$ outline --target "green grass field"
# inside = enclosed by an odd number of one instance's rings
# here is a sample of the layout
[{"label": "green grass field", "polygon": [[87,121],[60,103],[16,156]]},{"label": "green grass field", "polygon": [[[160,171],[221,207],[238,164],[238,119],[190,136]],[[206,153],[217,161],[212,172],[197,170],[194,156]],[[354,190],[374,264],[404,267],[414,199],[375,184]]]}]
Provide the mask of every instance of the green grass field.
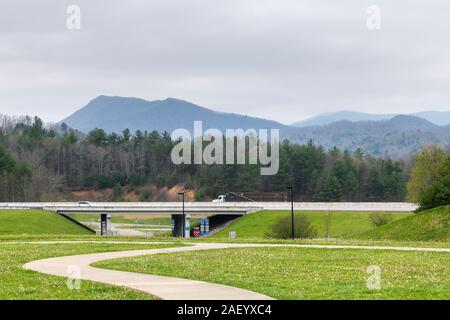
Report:
[{"label": "green grass field", "polygon": [[[96,266],[112,269],[161,275],[173,276],[235,286],[262,293],[278,299],[450,299],[450,253],[382,251],[372,250],[281,248],[245,248],[241,249],[212,250],[195,252],[147,256],[99,262]],[[369,276],[365,269],[373,264],[381,267],[381,290],[369,290],[365,284]]]},{"label": "green grass field", "polygon": [[[267,238],[266,234],[277,220],[284,216],[290,215],[290,211],[262,211],[244,216],[231,223],[228,227],[212,236],[214,238],[219,238],[228,237],[228,231],[236,231],[239,238]],[[331,222],[329,225],[328,237],[333,238],[344,238],[352,234],[359,233],[375,228],[371,223],[369,219],[370,212],[331,212]],[[317,230],[320,238],[326,238],[326,224],[327,212],[320,212],[302,211],[310,220]],[[413,213],[390,213],[393,221],[410,216]]]},{"label": "green grass field", "polygon": [[[100,262],[98,266],[114,269],[195,279],[231,285],[256,291],[280,299],[450,299],[450,255],[446,253],[420,252],[405,252],[386,250],[290,248],[243,248],[156,255]],[[46,275],[22,269],[22,265],[34,260],[58,256],[88,253],[174,246],[169,242],[165,245],[149,243],[147,237],[121,237],[115,236],[101,237],[92,235],[82,228],[57,214],[41,211],[0,211],[0,299],[153,299],[154,297],[128,289],[83,281],[80,290],[71,290],[67,287],[65,278]],[[333,212],[328,235],[332,240],[315,239],[279,240],[264,238],[272,223],[290,212],[262,212],[248,215],[234,222],[231,226],[210,238],[200,239],[189,239],[190,242],[243,242],[399,246],[412,247],[441,247],[450,248],[448,233],[449,206],[417,214],[405,213],[392,213],[393,222],[381,227],[372,227],[368,213],[353,213]],[[380,265],[382,290],[370,290],[366,288],[367,273],[366,268],[371,265]],[[325,236],[325,212],[306,212],[319,232],[320,238]],[[54,240],[84,240],[90,243],[39,244],[24,243],[20,241],[49,241]],[[142,244],[104,244],[97,241],[147,241]],[[239,238],[232,240],[227,238],[229,229],[237,231]],[[153,238],[152,240],[167,241],[168,238]],[[173,242],[181,242],[186,240],[169,238]],[[123,217],[122,222],[129,223],[129,217]]]},{"label": "green grass field", "polygon": [[92,243],[72,244],[68,243],[64,244],[34,244],[0,243],[0,300],[8,299],[154,299],[154,297],[133,290],[115,286],[104,285],[82,280],[80,290],[73,290],[69,289],[66,283],[66,278],[42,274],[37,272],[23,269],[22,265],[30,261],[51,257],[102,252],[145,249],[174,246],[170,244],[165,245],[155,244],[116,244]]},{"label": "green grass field", "polygon": [[0,235],[10,235],[14,234],[21,235],[46,234],[50,235],[55,234],[78,235],[89,235],[91,233],[78,225],[55,213],[43,211],[23,210],[0,210]]},{"label": "green grass field", "polygon": [[359,234],[355,234],[352,238],[363,239],[371,239],[376,240],[385,239],[405,241],[445,241],[450,242],[450,205],[436,208],[415,214],[404,219],[398,220],[383,226]]},{"label": "green grass field", "polygon": [[[407,241],[383,240],[334,239],[330,240],[320,239],[298,239],[294,240],[251,238],[240,239],[216,238],[191,238],[187,240],[182,238],[152,237],[151,241],[175,243],[183,243],[187,242],[192,243],[206,242],[221,243],[253,243],[296,244],[332,245],[371,246],[383,246],[406,247],[441,248],[450,248],[450,242],[426,241]],[[69,235],[37,235],[0,235],[0,243],[14,241],[14,242],[47,241],[82,241],[99,242],[111,240],[111,241],[132,242],[149,242],[149,238],[144,236],[132,237],[110,236],[82,235],[83,236]]]}]

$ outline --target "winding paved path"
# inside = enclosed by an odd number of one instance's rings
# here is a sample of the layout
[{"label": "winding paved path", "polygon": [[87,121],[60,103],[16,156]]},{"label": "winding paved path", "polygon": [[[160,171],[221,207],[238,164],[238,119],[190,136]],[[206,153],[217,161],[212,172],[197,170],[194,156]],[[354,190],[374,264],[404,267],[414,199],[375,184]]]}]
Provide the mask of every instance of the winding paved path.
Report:
[{"label": "winding paved path", "polygon": [[[67,277],[69,268],[75,266],[80,267],[81,279],[102,283],[122,286],[142,291],[166,300],[266,300],[272,298],[262,294],[234,287],[199,281],[170,277],[102,269],[90,266],[97,261],[155,254],[217,249],[251,247],[287,247],[310,248],[339,249],[395,250],[400,251],[413,251],[450,252],[450,248],[419,248],[401,247],[367,246],[323,245],[255,244],[215,243],[185,243],[192,246],[167,248],[138,250],[89,254],[52,258],[35,261],[25,264],[23,268],[48,274]],[[29,242],[32,243],[70,243],[62,241],[50,241],[48,242]],[[125,242],[116,241],[107,243],[144,243],[142,242]],[[72,241],[71,243],[81,243],[85,241]]]}]

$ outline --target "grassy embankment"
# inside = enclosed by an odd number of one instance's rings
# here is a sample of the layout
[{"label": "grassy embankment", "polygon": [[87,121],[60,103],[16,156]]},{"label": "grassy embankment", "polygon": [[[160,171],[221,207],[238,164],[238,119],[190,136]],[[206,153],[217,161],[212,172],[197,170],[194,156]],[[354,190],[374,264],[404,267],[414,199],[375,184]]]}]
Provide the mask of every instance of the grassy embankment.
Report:
[{"label": "grassy embankment", "polygon": [[[319,238],[324,238],[328,235],[329,238],[345,238],[353,234],[363,232],[374,228],[369,219],[370,212],[327,212],[307,211],[297,212],[294,213],[301,213],[307,216],[315,228],[317,229]],[[279,219],[284,216],[290,216],[290,211],[262,211],[244,216],[231,223],[227,228],[213,235],[214,238],[219,238],[228,237],[228,231],[236,231],[239,238],[267,238],[267,234],[270,230],[272,225]],[[389,213],[393,221],[407,217],[412,215],[412,213],[397,213]],[[328,225],[327,229],[327,219],[329,219]]]},{"label": "grassy embankment", "polygon": [[447,205],[417,213],[413,215],[400,220],[395,221],[383,226],[358,234],[353,235],[352,238],[359,239],[384,240],[411,241],[437,241],[450,242],[450,205]]},{"label": "grassy embankment", "polygon": [[0,235],[25,235],[44,234],[53,235],[57,234],[76,235],[87,235],[91,234],[89,231],[63,217],[51,212],[30,210],[0,210]]}]

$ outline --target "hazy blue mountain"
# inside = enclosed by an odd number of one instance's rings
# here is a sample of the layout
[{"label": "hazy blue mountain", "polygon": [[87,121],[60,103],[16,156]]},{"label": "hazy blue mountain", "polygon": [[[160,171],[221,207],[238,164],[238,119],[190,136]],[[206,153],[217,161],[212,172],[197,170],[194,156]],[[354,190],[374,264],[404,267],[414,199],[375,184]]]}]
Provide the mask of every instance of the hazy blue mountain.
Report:
[{"label": "hazy blue mountain", "polygon": [[133,132],[137,130],[148,131],[170,132],[178,128],[186,128],[192,132],[194,120],[203,120],[203,130],[210,128],[217,128],[223,132],[227,129],[249,128],[260,129],[266,129],[278,128],[282,139],[287,138],[293,142],[304,143],[311,139],[316,143],[328,148],[335,146],[351,151],[361,148],[371,155],[380,156],[386,155],[400,157],[417,152],[423,145],[435,143],[445,147],[450,147],[450,126],[438,126],[420,117],[404,115],[383,115],[389,118],[362,121],[366,116],[360,113],[352,113],[354,121],[345,120],[335,121],[328,124],[299,127],[287,126],[274,121],[235,114],[218,112],[181,100],[171,98],[163,100],[151,101],[135,98],[100,96],[90,102],[84,107],[67,118],[61,121],[73,128],[86,133],[95,128],[101,128],[108,132],[120,132],[127,127]]},{"label": "hazy blue mountain", "polygon": [[425,112],[420,112],[413,114],[416,116],[427,120],[437,125],[443,126],[444,125],[450,125],[450,111],[423,111]]},{"label": "hazy blue mountain", "polygon": [[361,121],[353,122],[346,120],[334,122],[326,125],[302,127],[295,134],[290,137],[294,142],[305,143],[311,139],[327,148],[335,146],[351,151],[353,151],[359,148],[372,155],[379,156],[387,155],[395,157],[399,157],[418,152],[423,145],[432,144],[437,144],[447,148],[450,144],[450,133],[449,126],[438,126],[424,119],[415,116],[399,115],[387,120],[371,121]]},{"label": "hazy blue mountain", "polygon": [[[325,113],[299,121],[293,123],[290,125],[297,127],[303,127],[317,125],[324,125],[343,120],[354,121],[367,121],[384,120],[391,119],[400,114],[377,114],[360,112],[350,111],[338,111],[340,112]],[[411,115],[419,117],[429,121],[437,125],[445,125],[450,124],[450,111],[425,111],[423,112],[409,114]]]},{"label": "hazy blue mountain", "polygon": [[302,127],[318,125],[324,125],[339,121],[346,120],[355,122],[356,121],[382,120],[394,118],[395,114],[375,114],[359,112],[349,111],[337,111],[339,112],[325,113],[311,117],[304,120],[295,122],[290,125],[297,127]]},{"label": "hazy blue mountain", "polygon": [[276,128],[290,128],[278,122],[258,118],[235,114],[218,112],[181,100],[170,98],[164,100],[148,101],[142,99],[134,98],[103,96],[99,96],[91,101],[84,107],[62,121],[71,127],[86,133],[95,128],[101,128],[108,132],[120,132],[127,127],[133,132],[137,130],[146,131],[150,131],[155,130],[161,132],[166,131],[170,132],[178,128],[185,128],[192,131],[194,120],[203,120],[203,130],[210,128],[216,128],[222,130],[240,128],[246,129],[251,128],[265,128],[269,129]]}]

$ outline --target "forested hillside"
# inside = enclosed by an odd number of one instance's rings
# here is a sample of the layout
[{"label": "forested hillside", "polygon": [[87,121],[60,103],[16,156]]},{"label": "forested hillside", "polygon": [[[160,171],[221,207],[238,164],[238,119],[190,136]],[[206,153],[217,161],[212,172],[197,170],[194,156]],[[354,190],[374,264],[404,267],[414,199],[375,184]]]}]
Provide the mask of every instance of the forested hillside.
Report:
[{"label": "forested hillside", "polygon": [[[401,114],[385,114],[369,113],[353,111],[338,111],[336,112],[324,113],[306,119],[301,121],[297,121],[291,124],[292,126],[301,127],[330,124],[331,123],[345,120],[354,122],[359,121],[366,121],[389,120]],[[450,124],[450,111],[424,111],[415,113],[409,115],[421,118],[439,126],[444,126]]]},{"label": "forested hillside", "polygon": [[[337,121],[325,122],[320,125],[310,125],[299,128],[282,124],[274,121],[237,114],[219,112],[185,101],[171,98],[163,100],[147,101],[143,99],[124,97],[99,96],[61,122],[86,134],[93,129],[98,128],[105,130],[108,134],[114,132],[118,133],[127,128],[133,133],[137,130],[146,131],[171,132],[178,128],[185,128],[192,133],[194,121],[202,120],[204,129],[215,128],[223,132],[227,129],[279,129],[281,139],[289,139],[292,143],[305,144],[312,139],[315,143],[321,145],[328,150],[334,146],[354,153],[359,147],[372,156],[386,156],[400,158],[417,153],[424,146],[430,144],[436,144],[442,147],[450,147],[450,131],[448,127],[436,125],[420,117],[403,115],[399,115],[386,118],[371,117],[380,121],[358,121],[358,119],[372,119],[365,117],[350,117],[353,121]],[[445,118],[447,113],[442,113],[441,118]]]},{"label": "forested hillside", "polygon": [[398,115],[389,120],[371,121],[359,121],[355,122],[347,121],[340,121],[321,126],[314,126],[299,128],[290,138],[300,143],[306,143],[309,139],[314,138],[316,142],[328,149],[334,146],[338,146],[343,149],[354,151],[359,148],[374,156],[388,156],[398,158],[406,156],[410,156],[420,151],[425,145],[434,144],[438,145],[444,148],[450,148],[450,130],[444,126],[437,126],[423,119],[413,116]]},{"label": "forested hillside", "polygon": [[314,201],[403,201],[405,194],[405,187],[408,176],[407,166],[404,162],[385,158],[374,158],[359,150],[351,154],[336,148],[326,151],[311,141],[304,145],[294,144],[285,140],[280,147],[280,169],[276,176],[260,176],[260,165],[187,165],[175,166],[171,161],[170,154],[174,144],[168,133],[148,132],[137,131],[133,134],[128,130],[118,133],[107,133],[100,129],[93,130],[86,136],[82,136],[65,126],[48,129],[39,118],[23,118],[16,120],[3,116],[0,134],[0,172],[1,178],[0,201],[60,200],[55,195],[68,190],[87,190],[113,188],[113,199],[120,200],[122,192],[140,189],[140,200],[152,200],[151,186],[166,187],[180,185],[195,191],[196,200],[204,200],[229,191],[241,192],[250,191],[285,191],[287,185],[294,184],[297,200]]}]

